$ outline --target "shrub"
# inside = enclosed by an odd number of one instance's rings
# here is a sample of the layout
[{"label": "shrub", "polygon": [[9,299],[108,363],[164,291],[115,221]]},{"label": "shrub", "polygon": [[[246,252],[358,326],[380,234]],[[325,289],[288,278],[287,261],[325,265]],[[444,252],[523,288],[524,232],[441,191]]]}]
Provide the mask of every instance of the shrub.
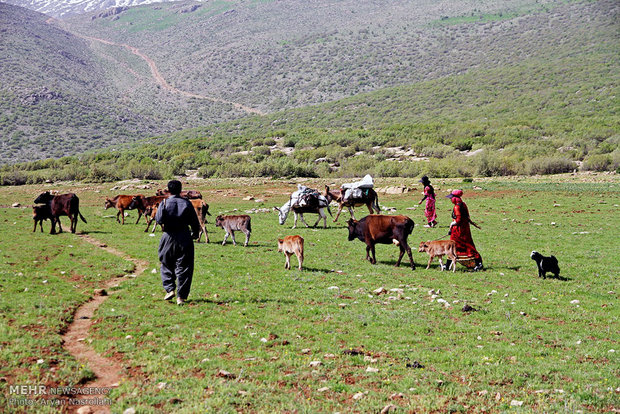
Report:
[{"label": "shrub", "polygon": [[27,180],[27,176],[23,172],[19,171],[9,171],[0,175],[0,185],[12,186],[17,185],[22,185],[26,184]]},{"label": "shrub", "polygon": [[607,171],[612,169],[612,158],[611,154],[597,154],[595,155],[591,155],[587,157],[584,161],[582,169],[586,170],[593,171]]},{"label": "shrub", "polygon": [[524,168],[526,174],[532,175],[555,174],[564,173],[573,171],[576,167],[575,163],[567,158],[559,157],[541,157],[526,162]]}]

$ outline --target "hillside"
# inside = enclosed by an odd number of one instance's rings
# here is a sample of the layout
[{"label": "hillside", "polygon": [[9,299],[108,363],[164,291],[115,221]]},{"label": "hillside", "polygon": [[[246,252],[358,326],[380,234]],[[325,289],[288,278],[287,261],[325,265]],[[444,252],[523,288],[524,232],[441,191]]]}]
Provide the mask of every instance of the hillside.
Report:
[{"label": "hillside", "polygon": [[524,0],[472,2],[402,1],[308,1],[304,0],[268,1],[253,0],[240,2],[172,3],[136,7],[108,17],[80,16],[66,20],[74,30],[138,47],[156,61],[162,74],[180,89],[198,94],[216,96],[231,101],[241,102],[266,112],[327,102],[391,86],[408,84],[466,72],[474,68],[492,68],[515,63],[525,58],[548,56],[550,50],[572,39],[571,28],[584,23],[602,7],[563,1],[538,1]]},{"label": "hillside", "polygon": [[587,5],[593,12],[583,19],[557,19],[557,26],[551,24],[550,31],[564,27],[565,43],[547,46],[545,57],[533,56],[511,65],[473,69],[465,73],[367,93],[329,103],[243,119],[202,128],[189,129],[151,139],[112,151],[62,160],[27,164],[20,167],[31,171],[20,176],[5,168],[4,182],[35,182],[45,179],[82,179],[100,181],[130,178],[164,178],[198,169],[202,177],[269,176],[353,177],[362,175],[414,177],[425,173],[438,177],[562,173],[577,169],[607,171],[620,169],[620,118],[618,114],[618,90],[617,35],[613,3],[598,2]]},{"label": "hillside", "polygon": [[[300,2],[292,0],[158,4],[120,10],[107,16],[97,13],[59,21],[46,20],[24,11],[0,14],[15,26],[1,40],[8,71],[0,71],[0,104],[7,115],[0,119],[1,162],[62,156],[159,135],[158,144],[191,137],[202,141],[201,148],[246,152],[261,139],[283,137],[251,162],[268,160],[283,145],[315,151],[306,160],[331,150],[317,147],[341,142],[346,151],[329,155],[334,162],[363,150],[374,157],[378,146],[410,146],[418,156],[444,158],[456,151],[506,147],[518,143],[544,143],[547,148],[571,147],[566,156],[580,162],[603,141],[617,134],[618,34],[618,4],[612,1],[572,2],[489,1],[484,3],[407,1],[397,2]],[[93,69],[79,71],[63,60],[53,63],[53,71],[43,57],[77,46]],[[22,90],[38,89],[70,99],[24,103]],[[173,170],[203,167],[212,161],[187,153],[182,145],[183,159]],[[46,46],[45,42],[30,44],[41,34],[52,43],[58,37],[69,44]],[[345,131],[349,127],[363,129],[362,138]],[[155,152],[175,158],[174,151],[163,148]],[[265,117],[246,117],[259,111],[273,114]],[[577,141],[579,146],[557,144],[563,140]],[[317,167],[304,168],[318,175]],[[387,152],[378,158],[393,159]],[[138,149],[134,154],[153,154]],[[26,26],[34,35],[22,33]]]},{"label": "hillside", "polygon": [[116,7],[126,7],[147,4],[161,1],[145,0],[73,0],[69,1],[63,0],[7,0],[6,3],[12,4],[54,17],[63,17],[97,11],[101,11]]}]

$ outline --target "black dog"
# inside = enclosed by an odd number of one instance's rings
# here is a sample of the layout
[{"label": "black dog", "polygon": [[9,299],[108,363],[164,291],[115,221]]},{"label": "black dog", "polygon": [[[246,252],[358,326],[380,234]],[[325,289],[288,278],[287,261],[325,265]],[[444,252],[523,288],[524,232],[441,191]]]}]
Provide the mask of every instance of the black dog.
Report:
[{"label": "black dog", "polygon": [[553,274],[557,278],[559,277],[560,269],[558,263],[558,261],[555,256],[546,257],[536,251],[532,251],[531,255],[530,257],[537,263],[538,271],[538,276],[546,279],[546,273],[548,272]]}]

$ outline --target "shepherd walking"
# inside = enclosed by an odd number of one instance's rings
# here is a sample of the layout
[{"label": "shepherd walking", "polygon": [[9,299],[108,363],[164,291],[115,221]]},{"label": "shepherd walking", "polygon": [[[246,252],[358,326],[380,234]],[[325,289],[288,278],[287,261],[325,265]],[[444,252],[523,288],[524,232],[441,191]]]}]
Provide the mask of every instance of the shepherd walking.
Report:
[{"label": "shepherd walking", "polygon": [[177,305],[183,305],[190,292],[194,266],[194,247],[193,240],[199,237],[201,228],[195,211],[191,203],[186,199],[179,196],[183,186],[179,180],[173,180],[168,183],[168,189],[171,196],[160,203],[155,218],[158,224],[162,225],[163,233],[159,245],[158,254],[161,265],[161,276],[163,287],[166,291],[165,300],[173,299],[176,289]]},{"label": "shepherd walking", "polygon": [[436,227],[437,223],[436,219],[437,217],[435,205],[435,194],[434,189],[428,177],[424,175],[420,181],[424,186],[424,197],[420,200],[419,205],[426,200],[425,209],[425,214],[428,224],[424,227]]}]

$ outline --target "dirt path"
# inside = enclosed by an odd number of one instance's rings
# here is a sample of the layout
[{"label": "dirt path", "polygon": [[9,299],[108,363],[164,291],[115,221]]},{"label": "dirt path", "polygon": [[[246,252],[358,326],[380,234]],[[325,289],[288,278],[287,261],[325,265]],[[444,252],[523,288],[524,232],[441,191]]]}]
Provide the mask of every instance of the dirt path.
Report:
[{"label": "dirt path", "polygon": [[[84,304],[77,308],[73,320],[62,337],[64,348],[74,357],[88,366],[96,376],[94,380],[86,384],[80,385],[80,387],[89,387],[110,388],[117,387],[122,377],[122,367],[117,361],[100,355],[84,341],[88,336],[94,314],[101,304],[109,297],[105,295],[96,295]],[[88,235],[80,234],[80,238],[108,252],[131,262],[135,265],[134,275],[139,276],[145,271],[148,263],[131,257],[120,251],[105,245]],[[81,395],[73,395],[72,398],[81,399],[97,399],[102,400],[108,397],[106,393],[101,394]],[[91,405],[92,413],[110,413],[109,405]],[[115,278],[107,281],[100,287],[106,290],[118,286],[120,279]],[[81,405],[70,406],[70,411],[77,411]]]},{"label": "dirt path", "polygon": [[178,89],[169,84],[161,74],[158,69],[154,61],[148,56],[135,47],[126,44],[122,44],[103,39],[80,34],[69,30],[64,23],[54,18],[50,18],[46,21],[48,24],[55,23],[64,30],[80,38],[91,41],[98,42],[108,45],[126,48],[135,55],[143,59],[149,66],[154,81],[167,91],[185,96],[185,97],[201,99],[224,104],[229,104],[238,110],[251,114],[264,115],[262,111],[242,104],[210,96],[196,94]]}]

